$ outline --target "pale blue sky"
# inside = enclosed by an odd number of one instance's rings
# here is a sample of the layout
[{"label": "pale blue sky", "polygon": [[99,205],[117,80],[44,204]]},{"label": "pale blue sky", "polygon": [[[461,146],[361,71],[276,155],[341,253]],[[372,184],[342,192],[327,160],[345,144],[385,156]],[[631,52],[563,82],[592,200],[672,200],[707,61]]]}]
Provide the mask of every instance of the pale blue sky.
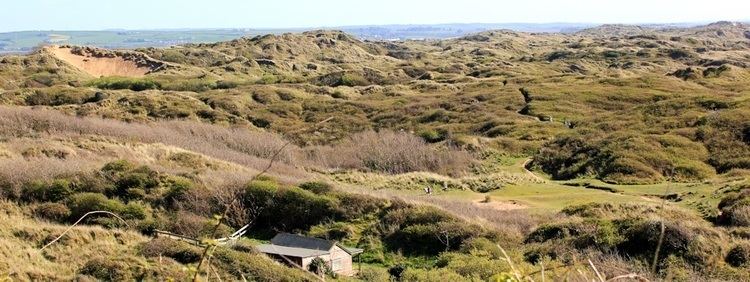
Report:
[{"label": "pale blue sky", "polygon": [[366,1],[346,0],[110,0],[5,0],[0,6],[0,31],[39,30],[96,30],[116,28],[131,29],[192,28],[264,28],[323,27],[353,25],[386,24],[484,23],[541,23],[562,22],[585,23],[653,23],[706,22],[720,20],[750,20],[750,0],[579,0],[573,1],[551,0],[523,0],[503,1],[481,0],[372,0]]}]

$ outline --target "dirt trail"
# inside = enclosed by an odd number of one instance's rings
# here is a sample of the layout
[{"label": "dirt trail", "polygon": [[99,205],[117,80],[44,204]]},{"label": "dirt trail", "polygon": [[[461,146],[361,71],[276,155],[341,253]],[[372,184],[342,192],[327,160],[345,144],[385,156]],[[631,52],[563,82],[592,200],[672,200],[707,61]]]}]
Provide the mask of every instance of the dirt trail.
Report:
[{"label": "dirt trail", "polygon": [[57,58],[95,77],[107,76],[140,77],[144,76],[154,70],[148,66],[140,65],[136,61],[127,60],[119,56],[94,56],[86,53],[80,54],[75,54],[71,48],[56,46],[50,46],[43,49]]}]

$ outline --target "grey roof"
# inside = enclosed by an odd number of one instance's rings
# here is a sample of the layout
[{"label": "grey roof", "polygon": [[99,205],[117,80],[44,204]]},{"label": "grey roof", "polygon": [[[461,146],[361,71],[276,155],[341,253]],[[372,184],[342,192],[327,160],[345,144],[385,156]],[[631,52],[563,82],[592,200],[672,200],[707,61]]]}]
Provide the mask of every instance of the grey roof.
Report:
[{"label": "grey roof", "polygon": [[354,256],[363,252],[362,249],[347,247],[337,243],[338,242],[285,233],[279,233],[271,240],[270,244],[259,245],[258,250],[263,253],[274,254],[296,257],[300,257],[304,258],[329,254],[333,246],[338,246],[350,255]]},{"label": "grey roof", "polygon": [[288,247],[309,249],[318,250],[322,250],[329,251],[337,242],[314,238],[297,235],[285,233],[279,233],[271,240],[271,244],[275,245]]},{"label": "grey roof", "polygon": [[336,244],[349,254],[353,256],[356,255],[363,253],[364,250],[362,249],[352,247],[348,247],[338,244]]},{"label": "grey roof", "polygon": [[301,248],[280,246],[271,244],[265,244],[261,245],[258,245],[257,248],[260,252],[268,254],[284,255],[284,256],[305,258],[319,256],[324,255],[330,252],[327,250],[320,250]]}]

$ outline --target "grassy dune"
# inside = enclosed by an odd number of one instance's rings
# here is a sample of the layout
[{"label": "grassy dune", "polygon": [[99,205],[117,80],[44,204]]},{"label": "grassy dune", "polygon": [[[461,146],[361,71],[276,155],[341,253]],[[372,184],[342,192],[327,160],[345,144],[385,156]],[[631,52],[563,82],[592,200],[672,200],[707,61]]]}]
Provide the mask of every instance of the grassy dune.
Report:
[{"label": "grassy dune", "polygon": [[[605,26],[570,34],[537,34],[495,30],[453,39],[391,42],[362,41],[342,32],[329,31],[260,36],[223,42],[115,53],[89,48],[93,56],[149,56],[150,63],[166,65],[140,77],[94,77],[47,52],[0,57],[0,231],[0,277],[22,280],[189,280],[203,255],[199,247],[151,237],[155,228],[207,240],[214,226],[222,235],[252,222],[248,236],[235,247],[219,247],[210,252],[212,264],[199,270],[203,279],[278,281],[316,280],[307,272],[277,264],[253,251],[253,244],[266,241],[276,232],[290,232],[340,241],[365,250],[360,260],[366,265],[356,279],[371,281],[483,281],[550,280],[589,281],[599,273],[607,279],[623,275],[657,280],[748,280],[750,225],[750,87],[748,26],[718,23],[694,28],[664,29]],[[47,250],[40,247],[86,212],[99,209],[122,215],[128,225],[104,216],[88,219]],[[214,220],[232,201],[224,219]],[[273,163],[264,177],[252,177]]]}]

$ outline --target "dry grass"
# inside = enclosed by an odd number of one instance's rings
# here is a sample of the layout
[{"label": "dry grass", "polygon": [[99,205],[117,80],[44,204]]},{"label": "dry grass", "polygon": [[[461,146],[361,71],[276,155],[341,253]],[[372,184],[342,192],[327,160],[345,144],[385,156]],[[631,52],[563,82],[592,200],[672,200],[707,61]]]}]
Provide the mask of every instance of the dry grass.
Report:
[{"label": "dry grass", "polygon": [[[0,270],[14,280],[70,280],[74,278],[77,271],[89,258],[98,257],[130,257],[135,258],[138,244],[146,242],[147,238],[133,232],[111,231],[100,227],[88,226],[80,226],[73,229],[61,240],[43,251],[38,250],[44,243],[62,233],[68,227],[29,219],[19,207],[12,203],[6,202],[0,202]],[[148,264],[145,260],[135,260],[142,264]]]},{"label": "dry grass", "polygon": [[427,144],[420,138],[408,133],[384,130],[379,132],[371,131],[362,132],[354,135],[338,145],[325,147],[317,147],[309,152],[311,161],[324,167],[366,170],[391,174],[396,174],[419,171],[429,171],[454,175],[464,174],[472,160],[468,153],[451,148],[441,150]]},{"label": "dry grass", "polygon": [[[18,108],[0,107],[0,135],[8,137],[46,137],[53,136],[61,138],[91,137],[95,136],[113,138],[119,142],[140,143],[161,143],[206,155],[210,157],[237,164],[257,170],[262,168],[277,148],[283,145],[283,139],[278,135],[262,132],[255,132],[241,128],[228,128],[185,121],[173,121],[155,122],[147,124],[131,123],[95,118],[83,118],[68,116],[55,111]],[[274,167],[273,173],[291,178],[304,179],[307,175],[294,167],[294,165],[299,148],[293,146],[279,155],[280,162]]]}]

